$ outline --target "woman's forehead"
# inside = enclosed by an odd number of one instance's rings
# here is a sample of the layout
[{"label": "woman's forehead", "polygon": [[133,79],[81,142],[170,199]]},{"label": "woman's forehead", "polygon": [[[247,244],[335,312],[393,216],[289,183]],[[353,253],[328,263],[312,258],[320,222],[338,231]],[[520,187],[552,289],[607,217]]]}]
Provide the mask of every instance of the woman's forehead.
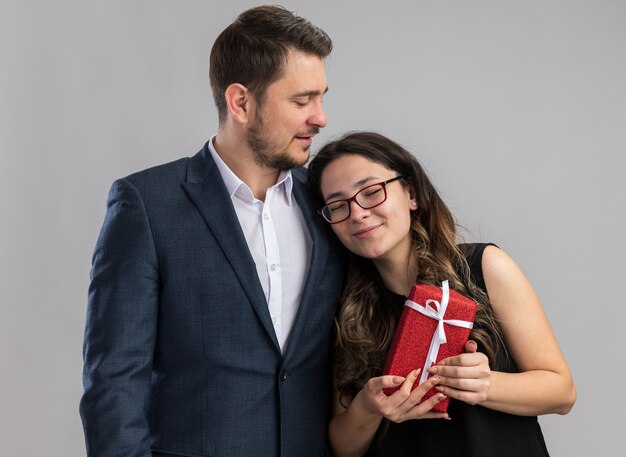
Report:
[{"label": "woman's forehead", "polygon": [[357,154],[345,154],[328,164],[322,173],[320,187],[325,200],[346,195],[350,196],[363,187],[378,181],[382,181],[390,178],[393,173],[393,171],[381,164],[372,160]]}]

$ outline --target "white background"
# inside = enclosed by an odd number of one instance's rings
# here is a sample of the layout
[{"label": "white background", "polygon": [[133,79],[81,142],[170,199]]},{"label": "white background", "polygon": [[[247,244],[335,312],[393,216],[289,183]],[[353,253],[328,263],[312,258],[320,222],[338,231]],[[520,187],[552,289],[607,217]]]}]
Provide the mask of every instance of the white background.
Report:
[{"label": "white background", "polygon": [[[328,31],[336,47],[327,64],[330,89],[325,101],[330,124],[316,140],[315,150],[326,140],[352,129],[376,129],[406,146],[420,159],[463,226],[469,241],[494,241],[514,256],[536,287],[575,377],[579,399],[569,416],[547,416],[540,419],[552,456],[626,456],[624,337],[626,329],[624,302],[626,195],[626,2],[618,0],[463,0],[362,2],[293,0],[284,4]],[[214,38],[239,12],[255,3],[243,1],[36,1],[0,0],[0,440],[2,455],[64,457],[85,455],[78,405],[81,392],[81,350],[91,253],[103,218],[107,191],[114,179],[146,167],[194,154],[216,129],[217,121],[208,83],[207,58]]]}]

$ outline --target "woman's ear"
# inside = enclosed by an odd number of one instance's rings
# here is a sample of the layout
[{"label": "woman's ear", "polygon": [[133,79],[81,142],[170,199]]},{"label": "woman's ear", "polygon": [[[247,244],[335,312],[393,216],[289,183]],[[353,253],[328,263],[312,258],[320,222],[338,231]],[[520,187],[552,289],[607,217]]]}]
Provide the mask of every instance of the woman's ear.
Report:
[{"label": "woman's ear", "polygon": [[244,85],[237,83],[233,83],[226,88],[225,95],[225,99],[228,110],[232,118],[239,123],[246,124],[250,118],[252,97],[248,89]]},{"label": "woman's ear", "polygon": [[418,206],[417,198],[416,196],[416,192],[412,185],[408,185],[408,189],[410,201],[410,206],[411,210],[417,210]]}]

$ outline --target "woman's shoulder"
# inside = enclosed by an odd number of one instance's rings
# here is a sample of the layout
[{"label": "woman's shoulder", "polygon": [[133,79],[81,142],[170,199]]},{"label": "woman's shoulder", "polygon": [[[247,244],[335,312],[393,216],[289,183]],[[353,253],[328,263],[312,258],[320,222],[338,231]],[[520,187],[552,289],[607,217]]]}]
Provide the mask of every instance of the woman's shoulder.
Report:
[{"label": "woman's shoulder", "polygon": [[499,248],[496,244],[488,242],[489,243],[464,243],[458,244],[458,248],[465,257],[468,264],[473,282],[484,290],[485,290],[483,268],[483,264],[482,262],[485,251],[490,245],[497,249]]}]

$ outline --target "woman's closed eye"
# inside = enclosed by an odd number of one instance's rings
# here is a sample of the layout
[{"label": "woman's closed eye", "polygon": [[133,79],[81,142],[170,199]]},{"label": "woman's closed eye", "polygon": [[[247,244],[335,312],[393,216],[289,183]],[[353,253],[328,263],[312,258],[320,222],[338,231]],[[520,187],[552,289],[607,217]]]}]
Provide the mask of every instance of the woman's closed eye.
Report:
[{"label": "woman's closed eye", "polygon": [[380,193],[382,191],[382,187],[377,187],[375,188],[366,190],[362,195],[366,198],[373,197]]},{"label": "woman's closed eye", "polygon": [[347,202],[342,201],[341,202],[331,203],[328,205],[327,206],[328,210],[331,212],[341,211],[341,210],[345,209],[346,203]]}]

